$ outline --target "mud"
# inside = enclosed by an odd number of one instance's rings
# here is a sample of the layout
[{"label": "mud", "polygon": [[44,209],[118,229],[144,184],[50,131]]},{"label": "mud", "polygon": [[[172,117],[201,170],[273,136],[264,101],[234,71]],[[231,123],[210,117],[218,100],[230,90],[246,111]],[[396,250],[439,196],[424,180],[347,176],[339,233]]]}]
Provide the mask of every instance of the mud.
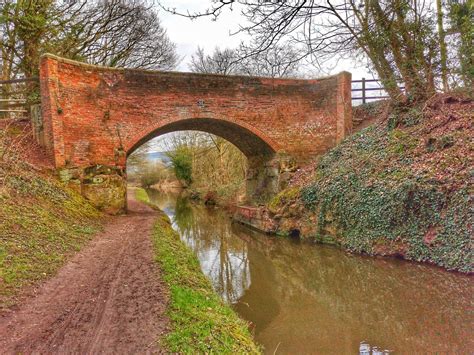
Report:
[{"label": "mud", "polygon": [[39,287],[35,295],[25,299],[16,308],[0,313],[0,353],[79,353],[83,354],[112,353],[161,353],[158,338],[167,331],[168,321],[165,315],[167,300],[167,291],[161,280],[157,264],[153,262],[153,253],[150,233],[156,214],[148,207],[129,198],[129,214],[110,218],[103,232],[97,235],[90,244],[77,254],[59,271],[57,275]]}]

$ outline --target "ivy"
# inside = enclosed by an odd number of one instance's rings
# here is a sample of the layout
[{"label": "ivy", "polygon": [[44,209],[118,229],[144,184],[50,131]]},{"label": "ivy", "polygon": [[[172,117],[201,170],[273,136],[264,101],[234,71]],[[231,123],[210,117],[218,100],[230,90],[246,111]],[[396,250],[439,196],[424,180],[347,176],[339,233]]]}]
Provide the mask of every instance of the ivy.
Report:
[{"label": "ivy", "polygon": [[[405,248],[404,256],[411,260],[432,262],[449,269],[455,269],[466,272],[472,272],[473,257],[470,245],[470,237],[473,233],[472,199],[466,187],[454,192],[444,188],[437,181],[413,174],[410,168],[412,161],[411,153],[418,144],[418,138],[409,135],[398,129],[388,131],[384,128],[372,126],[351,137],[321,158],[314,181],[300,191],[300,198],[308,213],[317,216],[316,239],[321,240],[328,229],[337,230],[339,244],[352,251],[374,254],[378,246],[397,243]],[[429,231],[433,231],[434,238],[427,240],[426,236]]]}]

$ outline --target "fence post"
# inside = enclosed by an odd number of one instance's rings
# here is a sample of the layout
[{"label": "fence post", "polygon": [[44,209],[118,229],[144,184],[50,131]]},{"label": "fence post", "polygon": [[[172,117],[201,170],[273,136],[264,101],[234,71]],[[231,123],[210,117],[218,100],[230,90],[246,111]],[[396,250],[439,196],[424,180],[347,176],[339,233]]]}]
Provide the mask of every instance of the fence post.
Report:
[{"label": "fence post", "polygon": [[362,103],[365,104],[366,102],[366,82],[364,76],[362,79]]}]

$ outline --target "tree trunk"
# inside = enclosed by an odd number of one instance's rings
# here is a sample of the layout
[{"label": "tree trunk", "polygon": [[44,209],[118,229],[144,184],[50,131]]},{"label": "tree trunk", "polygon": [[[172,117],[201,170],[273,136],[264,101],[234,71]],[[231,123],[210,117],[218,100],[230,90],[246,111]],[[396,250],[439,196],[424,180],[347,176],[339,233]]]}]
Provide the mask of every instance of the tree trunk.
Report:
[{"label": "tree trunk", "polygon": [[443,86],[444,93],[449,90],[448,79],[447,56],[447,49],[445,39],[445,33],[443,25],[443,15],[442,4],[441,0],[436,0],[437,12],[437,16],[438,32],[440,44],[441,69],[441,75]]}]

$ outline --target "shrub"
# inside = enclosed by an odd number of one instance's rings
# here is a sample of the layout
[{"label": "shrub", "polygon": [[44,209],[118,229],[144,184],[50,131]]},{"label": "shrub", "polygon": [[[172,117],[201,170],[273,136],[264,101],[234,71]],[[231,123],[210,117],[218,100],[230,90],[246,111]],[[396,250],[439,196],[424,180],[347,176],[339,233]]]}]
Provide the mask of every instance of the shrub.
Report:
[{"label": "shrub", "polygon": [[168,152],[167,154],[171,160],[171,163],[173,167],[176,177],[180,180],[184,181],[189,186],[192,182],[192,153],[188,147],[181,145],[171,152]]}]

